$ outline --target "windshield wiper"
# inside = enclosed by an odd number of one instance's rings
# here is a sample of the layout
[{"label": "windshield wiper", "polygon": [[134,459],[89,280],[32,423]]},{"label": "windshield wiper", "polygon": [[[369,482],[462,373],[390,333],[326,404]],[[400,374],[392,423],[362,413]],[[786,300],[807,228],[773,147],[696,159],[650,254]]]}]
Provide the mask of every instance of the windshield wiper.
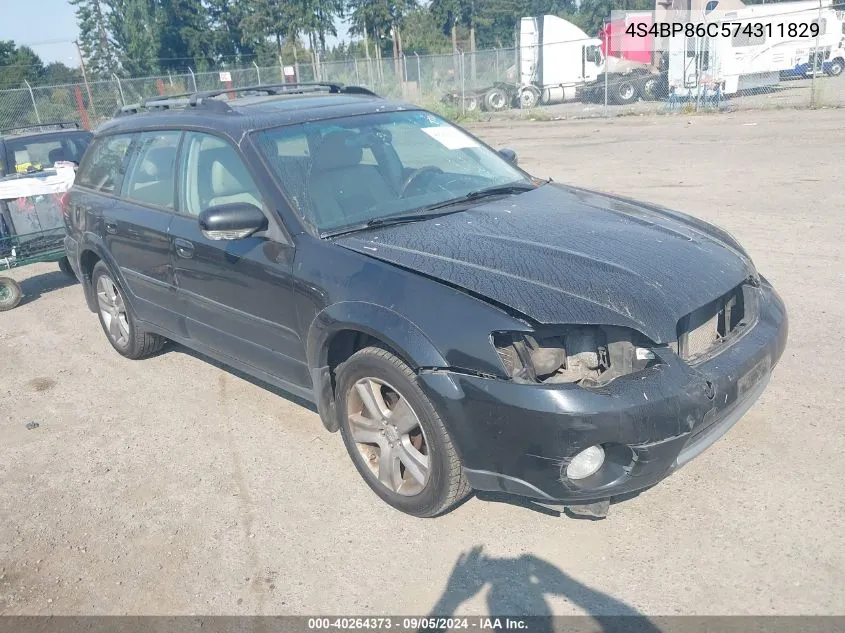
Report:
[{"label": "windshield wiper", "polygon": [[325,233],[321,237],[333,237],[378,227],[390,226],[407,223],[421,221],[459,212],[460,209],[445,211],[438,210],[493,196],[522,193],[533,190],[536,186],[522,183],[497,186],[471,192],[463,196],[423,207],[417,212],[413,212],[391,216],[373,218],[364,223],[331,232]]},{"label": "windshield wiper", "polygon": [[496,186],[471,192],[458,198],[438,203],[425,207],[426,211],[430,211],[445,208],[451,206],[495,196],[502,195],[523,193],[535,189],[534,185],[520,183],[506,185]]},{"label": "windshield wiper", "polygon": [[418,213],[411,213],[370,219],[364,223],[322,234],[321,237],[334,237],[349,233],[357,232],[373,228],[389,226],[426,220],[458,212],[458,210],[453,211],[429,212],[430,207],[426,207],[426,212]]}]

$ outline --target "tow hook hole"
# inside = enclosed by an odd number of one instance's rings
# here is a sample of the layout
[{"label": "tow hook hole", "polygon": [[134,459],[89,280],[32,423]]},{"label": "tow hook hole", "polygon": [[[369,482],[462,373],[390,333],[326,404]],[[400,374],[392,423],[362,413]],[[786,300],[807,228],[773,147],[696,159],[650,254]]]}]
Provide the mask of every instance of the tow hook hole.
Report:
[{"label": "tow hook hole", "polygon": [[715,396],[715,389],[713,385],[710,381],[705,381],[706,384],[705,389],[705,394],[709,400],[713,400]]}]

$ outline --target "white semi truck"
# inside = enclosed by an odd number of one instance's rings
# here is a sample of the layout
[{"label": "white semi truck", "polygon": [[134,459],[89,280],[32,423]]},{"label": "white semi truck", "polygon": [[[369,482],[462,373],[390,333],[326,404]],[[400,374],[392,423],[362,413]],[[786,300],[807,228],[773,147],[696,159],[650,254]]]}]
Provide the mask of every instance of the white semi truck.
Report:
[{"label": "white semi truck", "polygon": [[[464,103],[487,110],[495,111],[514,106],[529,108],[542,104],[551,104],[577,100],[591,91],[604,90],[606,61],[602,53],[602,39],[588,36],[578,25],[556,16],[546,15],[537,17],[522,17],[517,25],[515,55],[509,81],[496,83],[478,90],[463,91]],[[627,60],[611,60],[612,67],[608,71],[607,82],[610,86],[610,102],[625,102],[616,98],[615,89],[628,79],[638,85],[645,70],[642,64],[631,63]],[[450,101],[461,99],[457,92],[449,95]],[[627,100],[635,100],[639,95],[635,90],[633,97]]]}]

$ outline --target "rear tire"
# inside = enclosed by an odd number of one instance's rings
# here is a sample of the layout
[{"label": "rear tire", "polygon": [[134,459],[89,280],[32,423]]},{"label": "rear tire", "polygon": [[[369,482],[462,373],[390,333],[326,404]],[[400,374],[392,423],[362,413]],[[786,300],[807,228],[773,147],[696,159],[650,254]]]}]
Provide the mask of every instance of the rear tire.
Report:
[{"label": "rear tire", "polygon": [[137,325],[131,306],[128,301],[124,290],[114,278],[113,274],[104,262],[100,261],[94,267],[92,273],[92,285],[96,295],[98,315],[103,330],[112,347],[124,357],[136,360],[148,357],[159,351],[167,340],[156,334],[144,331]]},{"label": "rear tire", "polygon": [[845,64],[842,59],[834,59],[830,64],[828,68],[827,73],[829,76],[834,77],[841,75],[845,68]]},{"label": "rear tire", "polygon": [[58,260],[58,265],[61,271],[66,275],[78,281],[75,273],[73,270],[67,257],[66,256]]},{"label": "rear tire", "polygon": [[492,88],[484,95],[483,104],[486,110],[496,112],[507,109],[510,103],[509,97],[506,91],[501,88]]},{"label": "rear tire", "polygon": [[619,105],[627,105],[635,102],[638,98],[638,88],[636,80],[632,78],[623,78],[616,81],[613,86],[611,92],[613,102]]},{"label": "rear tire", "polygon": [[16,307],[21,301],[23,294],[19,284],[13,279],[5,277],[0,277],[0,311],[7,311]]},{"label": "rear tire", "polygon": [[373,491],[384,501],[398,510],[417,517],[432,517],[442,513],[470,494],[471,490],[464,476],[459,458],[441,418],[419,386],[416,375],[407,364],[390,352],[380,347],[367,347],[355,353],[336,369],[336,394],[342,439],[358,471]]}]

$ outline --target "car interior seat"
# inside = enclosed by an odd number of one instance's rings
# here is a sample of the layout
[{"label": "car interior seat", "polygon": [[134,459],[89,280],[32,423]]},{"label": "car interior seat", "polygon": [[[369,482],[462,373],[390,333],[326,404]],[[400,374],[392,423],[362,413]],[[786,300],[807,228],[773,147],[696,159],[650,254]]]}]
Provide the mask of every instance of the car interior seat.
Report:
[{"label": "car interior seat", "polygon": [[366,218],[370,209],[381,202],[395,199],[396,194],[377,166],[361,164],[363,150],[360,144],[354,143],[354,132],[336,131],[326,134],[320,141],[314,153],[309,183],[309,192],[317,222],[323,226],[339,226]]},{"label": "car interior seat", "polygon": [[254,186],[253,181],[241,160],[229,148],[215,148],[203,150],[199,155],[199,184],[200,204],[202,209],[228,204],[243,203],[251,204],[259,208],[263,206]]}]

